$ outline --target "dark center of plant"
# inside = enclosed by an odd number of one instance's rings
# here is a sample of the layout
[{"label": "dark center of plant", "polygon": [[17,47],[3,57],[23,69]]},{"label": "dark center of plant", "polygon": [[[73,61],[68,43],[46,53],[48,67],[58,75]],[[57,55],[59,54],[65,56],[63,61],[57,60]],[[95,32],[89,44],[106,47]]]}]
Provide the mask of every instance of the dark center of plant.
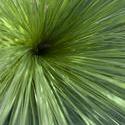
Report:
[{"label": "dark center of plant", "polygon": [[44,42],[43,43],[39,43],[35,48],[34,50],[33,48],[33,54],[39,56],[40,56],[44,55],[48,53],[51,47],[50,43]]}]

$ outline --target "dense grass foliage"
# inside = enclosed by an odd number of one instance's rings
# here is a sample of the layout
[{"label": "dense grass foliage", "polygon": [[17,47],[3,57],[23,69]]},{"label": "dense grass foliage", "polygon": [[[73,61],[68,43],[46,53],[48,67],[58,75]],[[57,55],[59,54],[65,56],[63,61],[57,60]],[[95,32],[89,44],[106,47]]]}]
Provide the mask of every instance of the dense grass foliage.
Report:
[{"label": "dense grass foliage", "polygon": [[125,0],[0,0],[0,125],[125,125]]}]

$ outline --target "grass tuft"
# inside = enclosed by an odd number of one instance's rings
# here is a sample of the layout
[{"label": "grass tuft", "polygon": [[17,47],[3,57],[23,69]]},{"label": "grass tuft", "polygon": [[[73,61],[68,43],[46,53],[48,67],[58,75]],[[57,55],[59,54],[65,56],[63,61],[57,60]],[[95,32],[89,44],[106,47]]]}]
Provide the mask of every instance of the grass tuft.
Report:
[{"label": "grass tuft", "polygon": [[125,125],[125,0],[0,0],[0,125]]}]

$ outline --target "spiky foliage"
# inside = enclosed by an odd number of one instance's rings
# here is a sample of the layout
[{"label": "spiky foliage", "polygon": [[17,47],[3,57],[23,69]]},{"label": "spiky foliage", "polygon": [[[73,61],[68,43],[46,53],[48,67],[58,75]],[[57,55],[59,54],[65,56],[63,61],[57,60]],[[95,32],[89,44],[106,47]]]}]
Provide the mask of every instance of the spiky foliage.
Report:
[{"label": "spiky foliage", "polygon": [[0,125],[125,125],[125,0],[0,0]]}]

